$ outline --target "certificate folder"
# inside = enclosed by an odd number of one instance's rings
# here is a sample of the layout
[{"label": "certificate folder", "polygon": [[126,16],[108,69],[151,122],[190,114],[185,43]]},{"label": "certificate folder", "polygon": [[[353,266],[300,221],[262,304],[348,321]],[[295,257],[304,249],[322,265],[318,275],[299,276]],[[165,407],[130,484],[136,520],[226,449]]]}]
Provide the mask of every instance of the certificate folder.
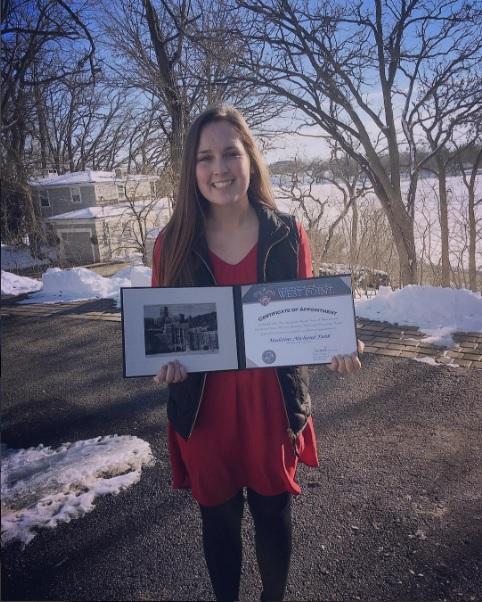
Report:
[{"label": "certificate folder", "polygon": [[334,355],[352,354],[357,348],[354,309],[350,274],[306,279],[232,286],[191,287],[121,288],[124,377],[155,375],[162,365],[176,359],[185,366],[188,372],[201,372],[329,363]]}]

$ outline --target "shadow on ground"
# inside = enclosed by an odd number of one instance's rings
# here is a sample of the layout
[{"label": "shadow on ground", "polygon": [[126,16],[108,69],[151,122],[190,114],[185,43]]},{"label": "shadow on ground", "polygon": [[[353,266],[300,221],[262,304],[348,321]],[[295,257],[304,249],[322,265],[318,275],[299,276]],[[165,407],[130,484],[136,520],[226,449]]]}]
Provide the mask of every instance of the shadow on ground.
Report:
[{"label": "shadow on ground", "polygon": [[[286,598],[290,600],[466,600],[482,598],[481,425],[480,374],[451,371],[405,360],[370,355],[364,359],[364,370],[356,377],[339,377],[323,367],[311,368],[314,423],[317,434],[320,469],[300,467],[298,478],[304,493],[294,500],[294,554]],[[4,600],[211,600],[212,594],[202,555],[198,510],[188,491],[171,491],[165,416],[166,392],[148,379],[123,379],[120,324],[112,322],[13,316],[5,321],[2,340],[3,386],[3,440],[10,448],[49,445],[115,433],[137,435],[150,442],[157,465],[144,471],[140,482],[121,494],[98,499],[95,510],[83,518],[42,531],[25,549],[14,543],[4,548],[2,570]],[[244,559],[241,600],[259,600],[260,588],[249,515],[243,525]]]}]

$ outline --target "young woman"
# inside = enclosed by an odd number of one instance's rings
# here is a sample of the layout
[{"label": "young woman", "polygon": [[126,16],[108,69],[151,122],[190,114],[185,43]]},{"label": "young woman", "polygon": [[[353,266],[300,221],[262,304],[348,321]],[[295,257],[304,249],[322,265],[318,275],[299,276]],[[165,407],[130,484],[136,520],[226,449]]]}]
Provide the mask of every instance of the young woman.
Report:
[{"label": "young woman", "polygon": [[[217,600],[238,600],[241,565],[241,522],[246,488],[247,500],[255,525],[256,552],[263,588],[261,600],[282,600],[286,586],[291,550],[291,496],[301,492],[295,479],[298,460],[312,467],[318,466],[315,435],[310,414],[310,401],[306,368],[299,367],[271,368],[189,375],[179,362],[171,362],[160,367],[154,381],[168,384],[169,450],[175,488],[190,488],[200,507],[206,563]],[[244,284],[312,277],[310,249],[305,232],[289,215],[278,212],[272,195],[269,175],[246,123],[238,111],[230,107],[215,107],[207,110],[194,121],[187,135],[175,208],[171,219],[156,241],[153,256],[152,286],[195,286]],[[357,372],[361,363],[356,355],[334,358],[330,367],[341,373]]]}]

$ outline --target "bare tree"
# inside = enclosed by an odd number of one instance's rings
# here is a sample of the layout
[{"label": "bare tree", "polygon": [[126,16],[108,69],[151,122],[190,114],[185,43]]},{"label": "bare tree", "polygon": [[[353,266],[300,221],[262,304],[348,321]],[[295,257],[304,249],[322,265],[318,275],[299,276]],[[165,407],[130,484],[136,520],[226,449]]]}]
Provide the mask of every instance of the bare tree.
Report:
[{"label": "bare tree", "polygon": [[18,1],[2,2],[3,23],[2,28],[2,42],[3,48],[1,104],[2,114],[2,165],[4,177],[4,185],[2,193],[2,205],[7,206],[12,203],[23,202],[22,214],[25,228],[29,235],[32,253],[39,255],[42,235],[37,206],[33,201],[28,184],[29,170],[26,163],[26,147],[33,128],[32,118],[34,111],[32,100],[38,87],[56,81],[73,74],[81,75],[86,78],[94,78],[97,70],[94,60],[95,46],[80,9],[74,8],[62,0],[29,0],[22,2]]},{"label": "bare tree", "polygon": [[137,253],[141,255],[143,264],[148,265],[148,253],[152,250],[147,247],[147,234],[154,228],[163,226],[167,220],[167,207],[166,202],[155,194],[146,195],[141,193],[139,180],[127,176],[124,182],[125,198],[122,204],[122,209],[113,227],[113,238],[110,242],[110,249],[113,256],[116,254]]},{"label": "bare tree", "polygon": [[198,78],[193,82],[191,72],[186,68],[186,61],[189,57],[189,34],[200,15],[194,11],[193,3],[184,0],[177,2],[161,0],[157,7],[149,0],[140,0],[133,2],[122,0],[113,12],[110,4],[106,11],[108,15],[105,29],[115,60],[111,65],[113,82],[131,91],[149,95],[153,99],[150,108],[154,115],[157,128],[168,141],[169,151],[167,158],[170,162],[173,178],[179,168],[183,140],[191,112],[198,94]]},{"label": "bare tree", "polygon": [[382,270],[388,274],[390,283],[401,285],[400,262],[399,264],[395,243],[391,235],[386,214],[382,207],[376,206],[371,199],[367,198],[360,200],[359,206],[360,226],[360,235],[358,243],[358,259],[359,265],[365,266],[375,271]]},{"label": "bare tree", "polygon": [[[91,82],[87,84],[76,77],[70,77],[45,87],[35,95],[38,128],[35,133],[40,141],[42,167],[54,167],[58,173],[83,170],[87,168],[98,170],[110,170],[125,160],[125,149],[134,134],[138,135],[143,129],[141,122],[145,119],[136,117],[123,92],[119,92],[100,82]],[[130,156],[135,157],[140,149],[131,145]]]},{"label": "bare tree", "polygon": [[[130,134],[125,156],[121,161],[127,164],[128,172],[148,174],[158,173],[165,183],[167,178],[172,181],[169,165],[169,151],[170,147],[168,139],[158,127],[156,118],[158,101],[154,98],[144,99],[142,108],[131,109],[129,112],[130,116]],[[166,194],[171,193],[169,184],[169,190],[165,190]]]},{"label": "bare tree", "polygon": [[[439,213],[441,232],[441,286],[450,286],[449,236],[447,180],[447,172],[452,157],[452,141],[458,134],[463,140],[474,119],[479,121],[482,108],[482,75],[476,61],[482,59],[480,35],[476,38],[464,36],[465,31],[462,27],[455,41],[459,50],[453,54],[448,64],[445,58],[433,66],[434,75],[421,72],[418,77],[417,86],[417,99],[410,111],[406,113],[404,122],[410,144],[416,155],[416,162],[412,167],[412,182],[417,178],[420,169],[433,167],[438,183]],[[418,127],[422,130],[430,151],[419,158],[416,147],[417,143],[415,138]]]},{"label": "bare tree", "polygon": [[322,198],[315,186],[318,178],[315,174],[317,169],[313,169],[313,165],[306,165],[295,158],[294,162],[290,162],[289,169],[284,169],[274,181],[278,180],[276,192],[277,198],[289,204],[289,209],[305,227],[310,243],[312,253],[314,273],[318,273],[322,252],[322,225],[326,219],[325,212],[329,199]]},{"label": "bare tree", "polygon": [[[476,188],[477,176],[482,166],[482,147],[481,143],[482,127],[482,120],[477,120],[467,138],[467,143],[463,146],[456,146],[456,161],[465,186],[467,190],[468,200],[467,208],[468,250],[468,256],[469,286],[471,290],[477,291],[477,275],[476,252],[477,242],[481,242],[482,238],[481,225],[482,218],[480,212],[477,217],[476,208],[482,206],[482,197],[476,198]],[[464,148],[475,147],[476,152],[472,155],[472,159],[470,163],[466,159],[464,162]],[[478,149],[475,145],[479,144]]]},{"label": "bare tree", "polygon": [[328,232],[327,241],[325,248],[325,254],[328,250],[329,242],[331,238],[331,230],[335,228],[345,217],[349,210],[351,210],[350,235],[350,265],[353,266],[358,262],[358,250],[359,218],[358,201],[373,189],[372,188],[361,166],[348,155],[342,151],[336,141],[328,140],[328,143],[331,148],[331,157],[329,162],[330,178],[326,173],[323,178],[341,191],[343,198],[344,210],[331,226]]},{"label": "bare tree", "polygon": [[[278,190],[279,198],[289,202],[292,209],[306,227],[311,246],[315,273],[317,273],[321,263],[325,261],[334,240],[336,230],[351,211],[352,215],[351,222],[349,248],[349,263],[355,265],[358,247],[358,219],[357,201],[367,193],[369,188],[359,166],[347,157],[334,144],[330,161],[305,164],[297,160],[289,163],[279,179]],[[320,185],[329,184],[336,192],[336,200],[333,194],[321,194]]]},{"label": "bare tree", "polygon": [[415,233],[419,248],[419,257],[418,268],[419,274],[417,283],[421,285],[429,283],[435,285],[439,285],[440,283],[438,266],[433,262],[434,252],[434,243],[438,240],[437,221],[437,217],[434,211],[433,194],[428,199],[426,194],[419,194],[417,201],[417,218],[415,221]]},{"label": "bare tree", "polygon": [[251,126],[261,131],[263,124],[279,112],[281,103],[268,93],[240,79],[235,59],[241,40],[235,38],[234,15],[224,4],[210,0],[160,0],[156,3],[150,0],[121,0],[114,11],[109,7],[105,30],[115,60],[111,61],[112,81],[127,90],[149,96],[152,100],[149,110],[153,118],[153,123],[168,143],[169,151],[165,157],[170,167],[174,184],[177,179],[183,142],[187,128],[193,117],[208,105],[222,102],[233,104],[242,110]]},{"label": "bare tree", "polygon": [[[454,60],[461,38],[474,41],[480,25],[481,8],[466,2],[447,0],[439,6],[428,0],[387,4],[379,0],[369,3],[359,2],[337,3],[333,1],[321,4],[287,0],[265,1],[237,0],[238,4],[251,19],[245,30],[251,41],[251,65],[253,81],[282,95],[303,114],[307,125],[318,125],[332,137],[346,153],[360,164],[369,178],[386,213],[398,252],[403,284],[416,282],[417,262],[413,228],[416,181],[414,176],[407,196],[402,193],[400,147],[402,141],[408,142],[407,113],[412,106],[419,76],[422,70],[428,74],[435,58],[440,62],[445,58],[446,69],[450,72],[458,65]],[[351,145],[350,140],[356,141],[357,147]],[[336,108],[335,114],[330,109],[333,104]]]}]

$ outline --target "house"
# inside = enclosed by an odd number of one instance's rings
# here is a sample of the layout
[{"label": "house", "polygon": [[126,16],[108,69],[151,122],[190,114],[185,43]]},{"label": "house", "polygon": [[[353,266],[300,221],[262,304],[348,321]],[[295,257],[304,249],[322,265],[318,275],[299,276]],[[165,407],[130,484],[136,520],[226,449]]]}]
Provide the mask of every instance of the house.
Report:
[{"label": "house", "polygon": [[159,194],[159,177],[154,175],[139,175],[129,174],[123,169],[118,169],[113,172],[86,170],[88,171],[66,173],[61,175],[50,173],[44,177],[32,179],[29,183],[32,190],[34,200],[38,203],[41,216],[45,219],[52,216],[88,207],[110,205],[123,202],[134,197],[136,201],[156,198]]},{"label": "house", "polygon": [[[168,222],[168,199],[138,201],[134,203],[120,203],[113,205],[86,208],[53,216],[46,220],[59,246],[59,263],[64,266],[84,265],[122,260],[134,254],[142,253],[142,245],[146,243],[146,233],[151,230],[163,227]],[[151,248],[146,244],[147,254],[152,252]]]},{"label": "house", "polygon": [[78,265],[115,260],[133,252],[140,234],[140,229],[162,226],[167,218],[161,205],[168,205],[158,200],[160,182],[158,176],[128,174],[124,169],[119,169],[114,172],[94,171],[90,170],[59,175],[51,172],[44,177],[34,179],[29,182],[34,199],[38,204],[49,240],[59,245],[59,259],[62,265]]}]

